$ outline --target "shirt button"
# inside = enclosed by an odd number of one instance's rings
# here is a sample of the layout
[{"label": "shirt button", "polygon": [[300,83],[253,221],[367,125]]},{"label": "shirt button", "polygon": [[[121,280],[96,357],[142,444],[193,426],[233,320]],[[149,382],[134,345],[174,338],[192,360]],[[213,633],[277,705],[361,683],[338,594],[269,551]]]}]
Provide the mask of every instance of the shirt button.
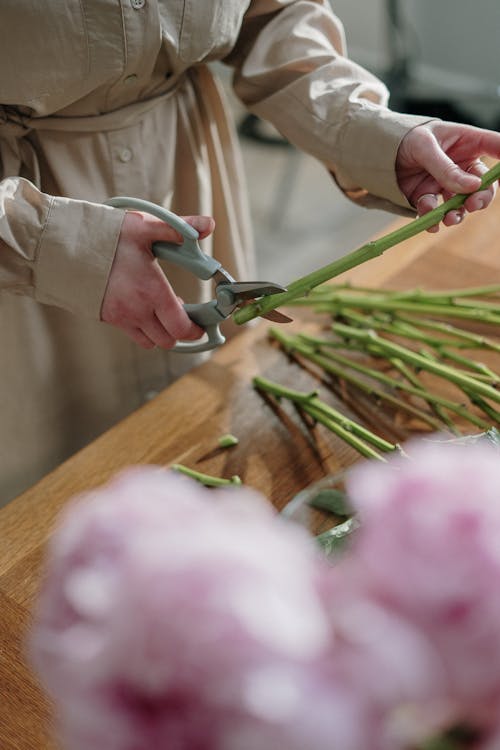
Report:
[{"label": "shirt button", "polygon": [[132,75],[128,75],[124,80],[125,85],[126,84],[130,84],[136,81],[138,77],[136,74],[130,74]]},{"label": "shirt button", "polygon": [[129,162],[132,158],[133,154],[132,155],[132,150],[128,148],[123,148],[119,153],[119,158],[121,162],[125,163]]},{"label": "shirt button", "polygon": [[134,9],[138,10],[143,8],[145,4],[145,0],[131,0],[131,4]]}]

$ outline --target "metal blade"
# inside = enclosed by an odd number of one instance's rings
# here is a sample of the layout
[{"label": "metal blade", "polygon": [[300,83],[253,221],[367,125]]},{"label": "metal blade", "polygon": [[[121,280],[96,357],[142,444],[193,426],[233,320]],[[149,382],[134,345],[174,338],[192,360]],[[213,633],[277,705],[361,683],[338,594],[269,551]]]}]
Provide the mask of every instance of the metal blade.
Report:
[{"label": "metal blade", "polygon": [[273,322],[280,323],[286,323],[294,321],[292,318],[282,313],[277,310],[272,310],[268,312],[261,315],[260,317],[264,318]]},{"label": "metal blade", "polygon": [[[222,282],[217,285],[218,290],[228,290],[232,296],[232,304],[242,307],[254,301],[259,298],[288,291],[286,288],[278,284],[271,282],[247,281],[249,282]],[[291,322],[292,318],[276,310],[272,310],[260,316],[276,323],[284,323]],[[225,304],[220,300],[222,306]]]},{"label": "metal blade", "polygon": [[237,282],[226,284],[223,287],[229,289],[233,294],[236,301],[253,300],[257,298],[287,291],[285,287],[271,282],[248,281],[250,282]]}]

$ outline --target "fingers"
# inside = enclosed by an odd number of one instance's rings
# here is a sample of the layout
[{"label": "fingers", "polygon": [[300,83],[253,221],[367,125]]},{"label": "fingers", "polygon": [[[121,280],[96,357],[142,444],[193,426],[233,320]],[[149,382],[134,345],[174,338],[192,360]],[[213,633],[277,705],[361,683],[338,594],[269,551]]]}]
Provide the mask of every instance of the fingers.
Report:
[{"label": "fingers", "polygon": [[[157,346],[167,350],[172,348],[178,340],[190,340],[199,339],[205,331],[191,321],[182,305],[177,299],[158,266],[155,271],[159,275],[155,278],[153,274],[149,279],[142,280],[141,284],[131,285],[127,278],[123,280],[111,277],[101,311],[101,320],[122,330],[135,342],[142,347],[148,349]],[[146,266],[143,270],[146,275],[148,270]]]},{"label": "fingers", "polygon": [[470,193],[480,188],[480,181],[477,175],[463,169],[447,154],[434,134],[430,129],[423,129],[414,145],[415,153],[419,162],[437,182],[441,185],[442,189],[454,193]]},{"label": "fingers", "polygon": [[173,312],[162,321],[154,310],[147,315],[143,314],[140,318],[136,318],[136,326],[129,323],[132,316],[129,312],[120,320],[111,320],[107,321],[122,329],[133,341],[143,348],[148,349],[158,347],[168,350],[173,348],[178,341],[189,341],[198,339],[204,334],[204,330],[191,321],[181,306]]},{"label": "fingers", "polygon": [[195,216],[184,216],[183,219],[198,231],[199,235],[199,239],[203,239],[213,232],[215,228],[215,221],[212,217],[208,216],[201,216],[197,215]]},{"label": "fingers", "polygon": [[[422,216],[437,207],[439,201],[437,195],[428,193],[421,196],[417,201],[416,206],[418,215]],[[443,219],[443,225],[449,227],[457,225],[463,220],[466,214],[465,207],[461,207],[448,212]],[[435,233],[439,231],[439,224],[436,224],[427,229],[428,232]],[[450,197],[450,194],[443,195],[443,199],[446,200]]]},{"label": "fingers", "polygon": [[[170,350],[178,340],[198,340],[204,333],[188,316],[151,251],[153,242],[164,240],[172,242],[181,241],[180,235],[166,223],[144,213],[127,211],[125,216],[101,309],[101,319],[123,331],[140,346],[147,349],[157,346]],[[214,228],[214,221],[210,217],[194,216],[186,219],[203,236],[207,236]]]},{"label": "fingers", "polygon": [[[129,223],[133,221],[132,230],[138,240],[144,243],[152,244],[156,241],[164,241],[182,243],[183,238],[180,233],[167,223],[149,214],[138,211],[126,211],[127,217],[131,217]],[[181,217],[197,231],[201,240],[213,232],[215,227],[215,220],[209,216],[194,215]]]},{"label": "fingers", "polygon": [[[156,346],[168,350],[174,347],[177,341],[189,341],[198,339],[204,335],[204,330],[194,323],[187,314],[181,302],[176,296],[166,278],[160,271],[161,275],[158,279],[156,284],[151,284],[148,293],[148,305],[134,303],[133,309],[129,310],[124,320],[135,319],[135,324],[132,328],[134,341],[144,348],[151,348]],[[126,332],[130,335],[130,326],[127,326]]]},{"label": "fingers", "polygon": [[126,335],[142,348],[147,349],[152,349],[155,347],[155,343],[147,336],[140,329],[132,327],[122,327],[122,329]]},{"label": "fingers", "polygon": [[[175,295],[168,281],[165,279],[168,292],[157,299],[157,303],[155,307],[155,316],[157,324],[167,331],[169,335],[174,341],[179,340],[195,340],[200,338],[204,334],[204,330],[194,323],[188,316],[183,307],[181,302]],[[167,346],[164,348],[171,348]]]},{"label": "fingers", "polygon": [[[422,216],[437,207],[438,203],[438,196],[434,194],[430,193],[425,193],[419,197],[416,202],[416,207],[418,216]],[[439,223],[428,228],[427,231],[430,233],[434,233],[439,231]]]},{"label": "fingers", "polygon": [[[468,197],[464,203],[465,209],[469,212],[480,210],[489,206],[496,192],[496,184],[482,190],[479,190]],[[488,167],[480,160],[475,160],[469,167],[467,171],[480,177],[488,171]]]},{"label": "fingers", "polygon": [[[174,347],[177,341],[189,341],[196,340],[203,336],[205,332],[189,318],[182,305],[182,301],[177,298],[167,279],[162,272],[162,281],[163,289],[155,297],[154,309],[142,325],[142,333],[156,346],[166,349]],[[181,217],[197,230],[200,240],[212,233],[215,227],[215,222],[212,217],[196,215]],[[156,235],[156,224],[151,239],[151,244],[159,239]],[[167,227],[167,231],[171,229],[165,222],[159,222]]]},{"label": "fingers", "polygon": [[160,322],[154,313],[148,320],[144,322],[142,332],[154,345],[167,350],[175,346],[176,341],[176,337],[171,334]]},{"label": "fingers", "polygon": [[[444,226],[452,226],[460,223],[468,213],[486,208],[491,202],[495,194],[495,187],[481,188],[481,176],[489,170],[479,157],[486,155],[500,157],[500,134],[466,125],[437,121],[415,127],[406,134],[399,147],[396,159],[396,172],[399,186],[410,203],[416,207],[419,216],[426,214],[438,205],[439,199],[445,201],[452,196],[458,194],[466,194],[462,207],[448,212],[443,219]],[[436,225],[427,230],[435,233],[440,226]]]},{"label": "fingers", "polygon": [[[454,226],[462,222],[468,212],[469,213],[486,208],[491,203],[496,191],[496,186],[489,187],[472,193],[465,201],[462,207],[448,212],[443,219],[443,225],[449,227]],[[428,192],[421,195],[416,201],[417,215],[422,216],[437,207],[439,200],[438,194]],[[481,160],[477,159],[468,167],[467,172],[479,178],[489,169]],[[449,190],[443,190],[442,195],[443,201],[448,200],[454,193]],[[426,230],[430,232],[437,232],[440,226],[437,224]]]}]

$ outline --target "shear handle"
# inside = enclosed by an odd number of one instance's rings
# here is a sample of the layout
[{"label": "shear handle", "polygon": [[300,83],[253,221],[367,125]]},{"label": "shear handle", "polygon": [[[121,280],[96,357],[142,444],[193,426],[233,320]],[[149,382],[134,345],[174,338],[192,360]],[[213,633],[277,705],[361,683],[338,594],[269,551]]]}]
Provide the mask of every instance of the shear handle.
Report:
[{"label": "shear handle", "polygon": [[219,325],[225,318],[216,307],[218,301],[212,300],[208,302],[196,304],[192,303],[185,304],[184,307],[190,318],[201,327],[205,329],[206,336],[200,342],[178,342],[171,351],[182,353],[193,353],[206,351],[214,349],[223,344],[226,339],[220,330]]},{"label": "shear handle", "polygon": [[[164,259],[189,271],[202,280],[209,280],[222,267],[219,262],[202,252],[198,244],[198,232],[180,217],[167,209],[145,200],[123,196],[118,196],[110,199],[104,203],[112,207],[142,211],[148,213],[165,222],[179,232],[183,238],[183,243],[157,242],[153,244],[152,249],[155,256]],[[225,338],[219,328],[219,324],[226,318],[216,309],[217,301],[212,300],[206,303],[194,304],[185,304],[184,308],[191,319],[206,330],[206,335],[201,342],[178,342],[171,351],[182,353],[194,353],[206,351],[216,348],[225,342]]]},{"label": "shear handle", "polygon": [[180,217],[167,209],[145,200],[123,196],[108,199],[105,204],[112,207],[128,209],[146,212],[163,221],[180,233],[183,238],[182,244],[164,241],[156,242],[152,245],[152,250],[155,256],[168,261],[189,271],[202,280],[209,280],[221,267],[221,263],[202,252],[198,244],[199,233]]}]

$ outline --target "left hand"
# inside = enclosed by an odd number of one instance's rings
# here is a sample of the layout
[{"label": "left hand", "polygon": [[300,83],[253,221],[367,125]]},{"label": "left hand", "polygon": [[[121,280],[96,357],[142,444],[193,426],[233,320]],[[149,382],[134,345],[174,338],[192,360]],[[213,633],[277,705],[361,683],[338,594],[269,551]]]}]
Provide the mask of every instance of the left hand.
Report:
[{"label": "left hand", "polygon": [[[462,208],[447,213],[443,221],[444,226],[451,226],[461,222],[466,213],[485,208],[491,203],[495,193],[495,186],[476,192],[480,186],[480,176],[489,169],[479,158],[486,155],[500,160],[500,133],[463,124],[438,121],[432,121],[416,127],[407,133],[400,144],[396,160],[396,173],[400,188],[408,200],[417,210],[418,215],[422,215],[436,207],[440,196],[445,200],[457,193],[473,193],[466,200]],[[439,224],[427,230],[434,232],[439,230]]]}]

